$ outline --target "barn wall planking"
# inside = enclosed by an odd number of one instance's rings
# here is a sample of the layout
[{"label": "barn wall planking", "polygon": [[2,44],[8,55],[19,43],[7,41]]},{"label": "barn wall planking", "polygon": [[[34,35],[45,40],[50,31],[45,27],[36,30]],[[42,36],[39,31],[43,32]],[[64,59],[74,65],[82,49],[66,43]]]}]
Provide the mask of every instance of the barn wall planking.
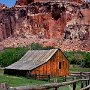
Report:
[{"label": "barn wall planking", "polygon": [[[59,49],[51,58],[49,61],[42,65],[31,71],[33,72],[30,73],[40,75],[45,75],[58,76],[64,76],[68,74],[68,62],[64,55],[63,54]],[[59,62],[61,62],[61,69],[59,69]]]}]

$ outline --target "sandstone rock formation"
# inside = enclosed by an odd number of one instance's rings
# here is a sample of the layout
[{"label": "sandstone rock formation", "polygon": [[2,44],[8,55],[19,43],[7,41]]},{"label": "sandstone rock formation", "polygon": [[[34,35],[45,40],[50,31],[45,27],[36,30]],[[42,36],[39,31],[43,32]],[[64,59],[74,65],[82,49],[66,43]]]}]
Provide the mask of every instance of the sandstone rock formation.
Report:
[{"label": "sandstone rock formation", "polygon": [[25,5],[29,4],[33,2],[63,2],[67,1],[71,2],[75,1],[73,2],[77,2],[81,3],[83,1],[81,0],[17,0],[16,3],[16,4],[21,5]]},{"label": "sandstone rock formation", "polygon": [[[46,3],[33,3],[28,5],[17,5],[12,8],[8,9],[9,8],[1,9],[0,14],[0,44],[3,45],[5,46],[3,47],[18,47],[30,45],[32,42],[36,42],[40,43],[45,46],[52,46],[63,49],[64,50],[81,50],[90,51],[90,46],[89,48],[90,42],[90,17],[89,19],[90,12],[89,7],[86,7],[81,4],[68,2],[63,6],[64,5],[60,2],[61,3],[50,3],[44,2]],[[21,2],[19,3],[21,4]]]}]

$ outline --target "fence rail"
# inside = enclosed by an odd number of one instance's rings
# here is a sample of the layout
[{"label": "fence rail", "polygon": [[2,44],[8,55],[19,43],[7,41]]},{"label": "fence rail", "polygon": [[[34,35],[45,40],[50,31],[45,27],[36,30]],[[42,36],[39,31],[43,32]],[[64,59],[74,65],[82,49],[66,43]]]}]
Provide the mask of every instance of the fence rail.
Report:
[{"label": "fence rail", "polygon": [[89,85],[79,90],[90,90],[90,83]]},{"label": "fence rail", "polygon": [[[11,88],[7,86],[9,85],[2,83],[1,85],[0,83],[1,88],[0,86],[1,89],[0,90],[48,90],[54,88],[56,90],[58,90],[59,87],[73,84],[73,90],[76,90],[76,84],[77,82],[81,82],[81,87],[82,89],[79,90],[90,90],[90,85],[88,82],[88,86],[84,87],[86,88],[82,88],[82,80],[83,81],[87,82],[85,81],[90,81],[90,79],[78,79],[80,80],[68,81],[70,82],[56,83],[52,83],[41,85],[27,86],[23,86],[12,88],[14,87]],[[83,83],[84,83],[85,82],[83,82]]]},{"label": "fence rail", "polygon": [[[62,87],[62,86],[72,85],[72,88],[73,88],[72,90],[76,90],[77,84],[79,82],[81,83],[81,89],[80,90],[90,90],[90,72],[87,74],[84,72],[84,73],[78,73],[78,74],[74,73],[73,75],[75,76],[73,77],[73,81],[69,81],[69,82],[62,82],[62,83],[48,83],[48,84],[43,84],[43,85],[34,85],[34,86],[20,86],[20,87],[10,87],[6,83],[2,83],[0,84],[0,90],[49,90],[50,89],[58,90],[60,87]],[[80,76],[81,75],[82,79],[76,79],[77,76],[76,75]],[[75,74],[76,74],[76,75]],[[65,78],[66,78],[66,77]],[[84,78],[83,78],[84,77]]]}]

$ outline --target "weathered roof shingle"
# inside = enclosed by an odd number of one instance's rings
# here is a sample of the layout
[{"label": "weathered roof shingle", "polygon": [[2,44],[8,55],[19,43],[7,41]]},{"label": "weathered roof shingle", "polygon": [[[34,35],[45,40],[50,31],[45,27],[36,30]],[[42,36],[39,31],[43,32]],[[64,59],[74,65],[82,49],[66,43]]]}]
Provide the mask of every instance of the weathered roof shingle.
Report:
[{"label": "weathered roof shingle", "polygon": [[23,70],[30,70],[34,69],[39,66],[47,62],[48,60],[49,62],[49,60],[55,53],[58,49],[53,49],[49,50],[29,50],[20,60],[9,66],[4,69],[10,69]]}]

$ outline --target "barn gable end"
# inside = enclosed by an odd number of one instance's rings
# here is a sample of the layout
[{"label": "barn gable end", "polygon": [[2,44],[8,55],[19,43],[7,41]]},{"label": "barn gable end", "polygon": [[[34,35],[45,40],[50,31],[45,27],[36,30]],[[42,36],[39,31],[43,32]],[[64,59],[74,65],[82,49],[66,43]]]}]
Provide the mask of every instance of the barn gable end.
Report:
[{"label": "barn gable end", "polygon": [[54,54],[49,60],[50,61],[48,61],[42,65],[32,70],[31,73],[33,75],[44,75],[57,76],[65,76],[69,74],[69,64],[67,59],[61,51],[62,50],[57,50]]}]

